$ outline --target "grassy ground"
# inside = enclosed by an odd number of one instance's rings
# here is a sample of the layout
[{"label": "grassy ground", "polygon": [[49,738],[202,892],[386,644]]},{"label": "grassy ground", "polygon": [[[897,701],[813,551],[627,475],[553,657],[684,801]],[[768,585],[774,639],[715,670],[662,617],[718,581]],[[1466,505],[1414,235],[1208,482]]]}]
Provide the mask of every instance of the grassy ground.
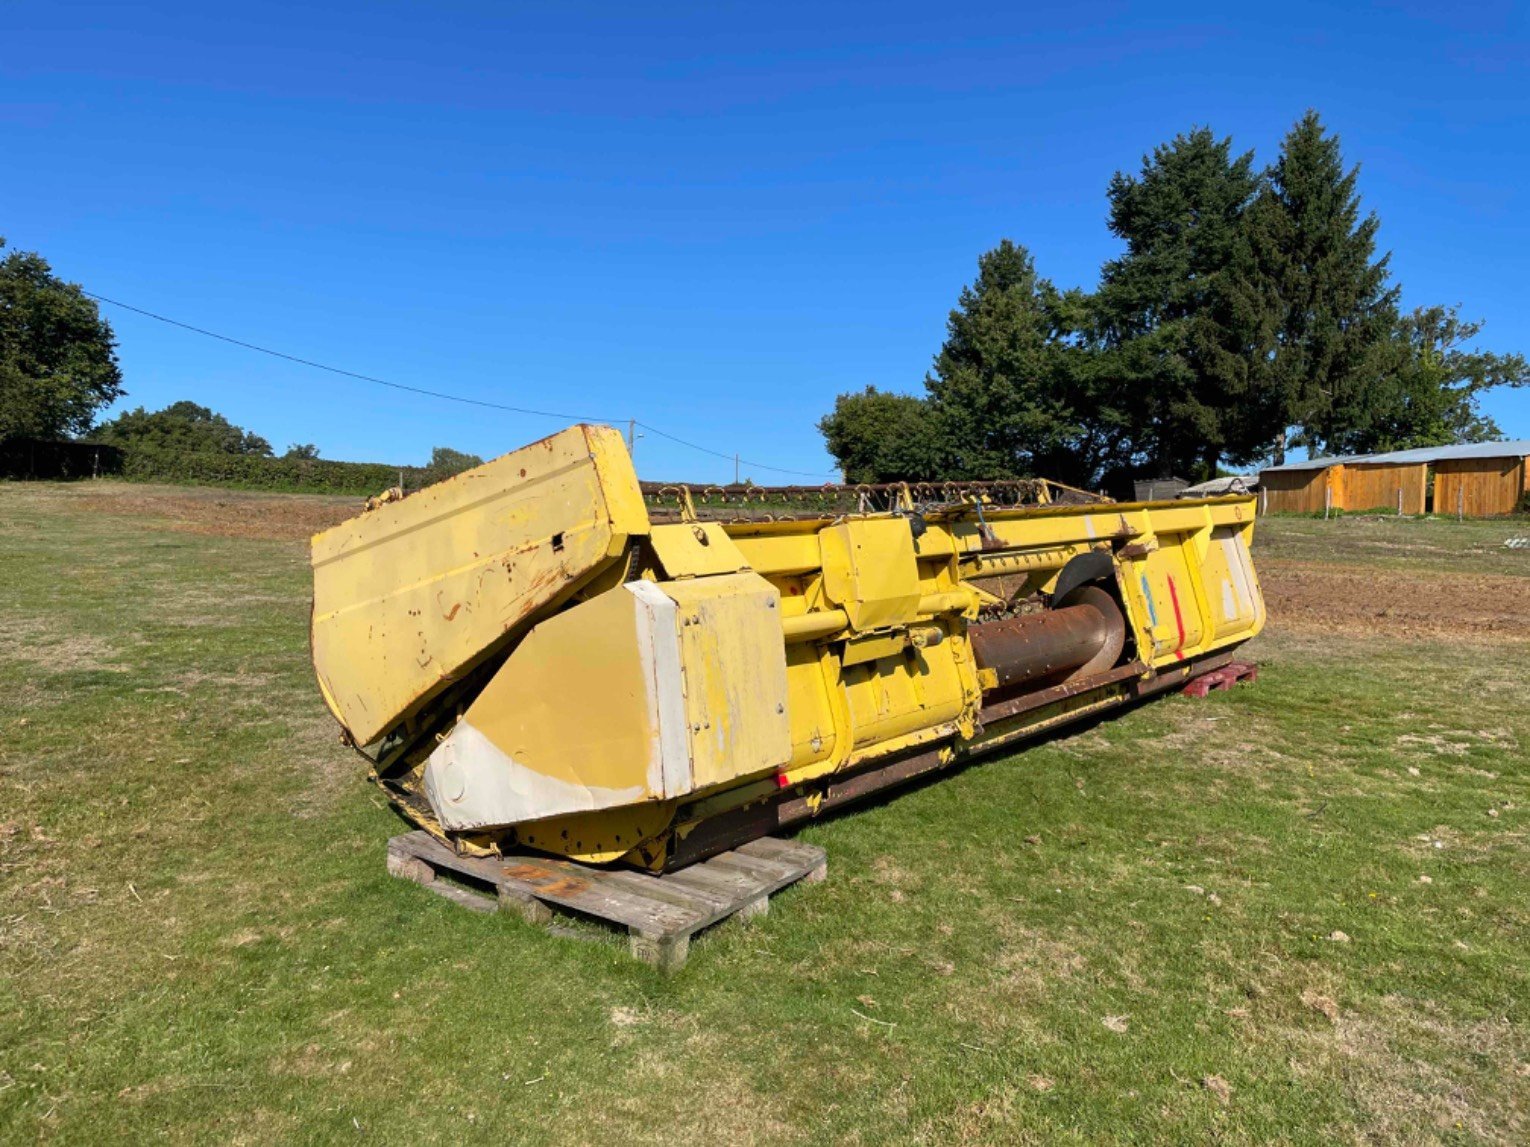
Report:
[{"label": "grassy ground", "polygon": [[[1251,650],[1263,666],[1258,685],[1201,701],[1170,699],[805,830],[830,853],[830,881],[782,894],[766,919],[703,937],[680,976],[666,980],[629,960],[623,945],[551,939],[516,919],[471,915],[383,872],[383,842],[400,828],[340,745],[311,685],[304,638],[308,585],[301,541],[221,534],[152,504],[114,513],[76,488],[0,486],[0,1139],[253,1141],[768,1142],[1207,1140],[1524,1141],[1530,1134],[1530,988],[1526,629],[1409,638],[1335,628],[1293,603]],[[1387,577],[1427,579],[1448,611],[1458,577],[1530,586],[1530,554],[1503,550],[1504,524],[1385,523],[1270,520],[1258,547],[1273,592],[1284,570],[1331,566],[1388,594]],[[266,502],[233,500],[226,516],[260,521]]]}]

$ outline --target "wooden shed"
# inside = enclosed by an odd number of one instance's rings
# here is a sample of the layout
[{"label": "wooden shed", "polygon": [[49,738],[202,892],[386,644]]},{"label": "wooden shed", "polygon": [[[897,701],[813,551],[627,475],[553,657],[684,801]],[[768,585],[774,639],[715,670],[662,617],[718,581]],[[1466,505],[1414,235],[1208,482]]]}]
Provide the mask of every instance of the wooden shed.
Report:
[{"label": "wooden shed", "polygon": [[1435,514],[1479,517],[1506,514],[1521,508],[1526,493],[1527,455],[1513,456],[1439,459],[1434,465],[1435,479],[1433,505]]},{"label": "wooden shed", "polygon": [[[1322,511],[1328,506],[1327,495],[1342,478],[1343,465],[1336,460],[1330,460],[1329,464],[1300,464],[1264,469],[1259,476],[1259,486],[1261,493],[1261,504],[1265,512],[1313,513]],[[1335,490],[1333,505],[1337,505],[1337,494]]]},{"label": "wooden shed", "polygon": [[1374,462],[1358,459],[1336,468],[1342,472],[1333,506],[1350,511],[1383,510],[1421,516],[1426,510],[1428,467],[1426,462]]},{"label": "wooden shed", "polygon": [[1326,508],[1350,511],[1382,510],[1411,515],[1434,514],[1479,517],[1511,513],[1523,507],[1530,484],[1530,440],[1409,449],[1382,454],[1313,459],[1264,469],[1259,478],[1265,512],[1321,512]]}]

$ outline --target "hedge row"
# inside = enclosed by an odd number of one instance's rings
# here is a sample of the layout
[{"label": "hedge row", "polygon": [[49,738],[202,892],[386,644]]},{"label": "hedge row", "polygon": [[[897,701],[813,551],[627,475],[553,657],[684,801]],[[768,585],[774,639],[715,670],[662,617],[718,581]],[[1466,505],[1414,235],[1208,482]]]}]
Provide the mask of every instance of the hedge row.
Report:
[{"label": "hedge row", "polygon": [[0,441],[0,478],[63,480],[121,474],[123,465],[122,449],[112,445],[87,442],[9,438]]},{"label": "hedge row", "polygon": [[320,493],[368,496],[398,484],[401,472],[406,490],[418,489],[440,477],[420,467],[393,467],[385,464],[205,453],[178,453],[142,447],[124,449],[121,476],[135,481],[214,485],[245,489],[300,493]]}]

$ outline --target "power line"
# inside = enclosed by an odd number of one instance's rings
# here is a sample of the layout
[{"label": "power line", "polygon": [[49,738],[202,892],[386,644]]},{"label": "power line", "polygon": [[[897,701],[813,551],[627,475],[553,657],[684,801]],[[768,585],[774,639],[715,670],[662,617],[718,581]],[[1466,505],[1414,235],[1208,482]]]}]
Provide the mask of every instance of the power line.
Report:
[{"label": "power line", "polygon": [[81,289],[82,293],[94,299],[146,317],[220,341],[312,368],[358,380],[420,395],[514,413],[559,419],[575,422],[588,421],[605,422],[609,419],[525,408],[462,396],[399,383],[333,366],[255,344],[203,328]]},{"label": "power line", "polygon": [[784,468],[745,459],[680,438],[640,420],[581,415],[522,407],[464,396],[401,383],[345,369],[263,346],[204,328],[82,289],[81,293],[97,301],[185,330],[232,345],[304,366],[360,381],[427,397],[511,413],[574,422],[618,423],[629,420],[653,434],[696,451],[761,470],[802,477],[823,478],[825,474]]}]

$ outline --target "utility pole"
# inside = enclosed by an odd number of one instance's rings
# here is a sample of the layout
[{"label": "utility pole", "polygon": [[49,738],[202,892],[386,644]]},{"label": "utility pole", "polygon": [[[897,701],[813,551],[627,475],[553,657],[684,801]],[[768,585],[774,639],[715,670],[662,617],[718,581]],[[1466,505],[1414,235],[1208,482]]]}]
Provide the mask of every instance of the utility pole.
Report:
[{"label": "utility pole", "polygon": [[629,455],[633,454],[635,447],[635,431],[636,419],[630,419],[627,440]]},{"label": "utility pole", "polygon": [[736,452],[735,457],[735,478],[734,485],[736,486],[740,484],[740,457]]}]

